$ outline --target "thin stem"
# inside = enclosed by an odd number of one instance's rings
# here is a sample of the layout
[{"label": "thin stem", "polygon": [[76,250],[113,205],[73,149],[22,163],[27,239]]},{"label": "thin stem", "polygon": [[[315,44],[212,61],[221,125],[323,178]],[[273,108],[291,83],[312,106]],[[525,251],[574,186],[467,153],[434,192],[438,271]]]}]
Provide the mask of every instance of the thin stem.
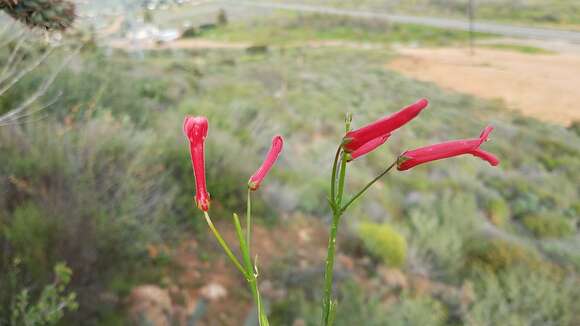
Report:
[{"label": "thin stem", "polygon": [[248,186],[247,199],[246,222],[246,242],[248,250],[248,255],[250,258],[251,254],[251,192],[252,190]]},{"label": "thin stem", "polygon": [[338,231],[338,226],[340,219],[340,211],[336,211],[333,217],[330,233],[328,245],[328,249],[326,262],[325,267],[324,287],[323,310],[323,318],[322,325],[328,325],[329,316],[332,304],[332,295],[333,273],[334,262],[336,247],[336,238]]},{"label": "thin stem", "polygon": [[243,259],[244,263],[246,266],[247,272],[248,274],[252,273],[252,267],[249,253],[247,243],[244,239],[244,235],[242,230],[238,215],[234,213],[233,216],[234,224],[238,238],[241,252],[242,252]]},{"label": "thin stem", "polygon": [[264,315],[264,310],[262,305],[259,290],[258,292],[257,280],[254,278],[252,282],[250,282],[250,286],[257,306],[257,312],[258,316],[259,326],[264,326],[269,325],[268,321],[267,320],[267,316]]},{"label": "thin stem", "polygon": [[233,253],[227,244],[213,224],[209,215],[207,212],[203,212],[207,223],[210,228],[214,234],[218,242],[221,246],[227,255],[234,264],[239,271],[247,278],[248,277],[247,273]]},{"label": "thin stem", "polygon": [[345,206],[341,208],[341,212],[343,212],[360,197],[375,183],[385,175],[396,165],[397,161],[393,162],[388,168],[376,177],[370,182],[349,201]]},{"label": "thin stem", "polygon": [[340,145],[337,149],[333,164],[331,180],[331,201],[334,203],[336,200],[336,194],[335,187],[336,189],[337,169],[338,163],[342,147],[342,145]]},{"label": "thin stem", "polygon": [[234,223],[238,237],[243,257],[244,262],[246,266],[247,272],[247,280],[251,290],[254,301],[256,304],[258,312],[259,325],[262,326],[268,325],[267,316],[264,315],[264,311],[259,292],[256,273],[251,261],[248,243],[244,239],[244,238],[239,218],[235,212],[233,215]]},{"label": "thin stem", "polygon": [[338,192],[336,200],[336,208],[340,208],[342,202],[344,191],[345,180],[347,165],[347,153],[343,152],[341,156],[341,164],[339,173]]},{"label": "thin stem", "polygon": [[[333,271],[336,249],[336,240],[340,219],[343,211],[337,209],[333,209],[333,218],[329,237],[327,257],[325,267],[324,288],[323,311],[323,318],[322,325],[326,325],[330,326],[329,322],[331,322],[330,315],[331,317],[333,306],[336,304],[332,302]],[[343,152],[342,155],[339,173],[338,188],[338,192],[334,204],[336,208],[340,207],[343,198],[347,164],[346,157],[347,153]]]},{"label": "thin stem", "polygon": [[[338,208],[341,206],[342,198],[343,197],[345,180],[347,164],[347,153],[343,150],[341,157],[341,164],[339,180],[338,188],[338,192],[335,206]],[[345,134],[350,131],[350,127],[352,120],[352,115],[349,113],[347,113],[345,119]]]},{"label": "thin stem", "polygon": [[[328,246],[328,251],[325,268],[324,280],[325,284],[323,302],[322,325],[326,325],[328,321],[332,305],[331,301],[332,279],[334,260],[334,256],[337,230],[338,226],[337,216],[340,212],[336,203],[337,199],[336,194],[337,170],[339,161],[341,156],[342,144],[337,149],[333,164],[331,179],[331,192],[329,202],[333,212],[333,217],[330,236]],[[341,171],[343,167],[341,164]]]},{"label": "thin stem", "polygon": [[[336,240],[340,219],[343,212],[340,208],[343,198],[347,165],[347,153],[341,150],[341,146],[339,146],[333,165],[333,178],[331,181],[331,198],[330,202],[333,210],[333,216],[328,245],[328,249],[325,267],[324,281],[323,306],[322,319],[321,324],[327,326],[331,326],[334,320],[334,315],[337,303],[332,301],[333,272],[336,247]],[[345,133],[348,133],[352,119],[351,115],[347,114],[345,121]],[[337,173],[336,169],[338,164],[339,156],[341,162],[338,174],[338,190],[335,198],[334,193]]]}]

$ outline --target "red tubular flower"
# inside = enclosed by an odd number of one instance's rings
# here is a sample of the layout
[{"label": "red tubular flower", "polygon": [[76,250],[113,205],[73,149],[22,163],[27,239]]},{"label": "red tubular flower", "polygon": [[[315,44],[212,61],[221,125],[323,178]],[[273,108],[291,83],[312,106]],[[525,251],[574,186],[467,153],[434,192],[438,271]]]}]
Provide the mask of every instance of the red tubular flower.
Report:
[{"label": "red tubular flower", "polygon": [[391,135],[392,134],[386,134],[388,135],[381,136],[369,141],[361,146],[357,149],[348,154],[347,159],[348,162],[355,160],[355,159],[364,155],[372,151],[383,144]]},{"label": "red tubular flower", "polygon": [[275,136],[272,141],[272,145],[264,161],[257,171],[253,174],[249,180],[248,185],[251,190],[254,191],[258,189],[262,181],[265,177],[273,165],[276,161],[283,147],[283,138],[280,136]]},{"label": "red tubular flower", "polygon": [[414,118],[424,109],[429,105],[428,100],[422,99],[408,106],[399,111],[356,130],[347,132],[343,139],[343,142],[345,151],[350,153],[355,151],[367,143],[381,137],[384,137],[388,135],[393,131],[404,125]]},{"label": "red tubular flower", "polygon": [[204,117],[197,117],[187,116],[184,121],[183,130],[190,143],[190,151],[196,186],[195,200],[198,208],[203,211],[208,211],[210,204],[210,196],[207,190],[205,175],[204,150],[204,144],[208,131],[208,120]]},{"label": "red tubular flower", "polygon": [[451,141],[428,146],[413,150],[404,152],[399,158],[397,164],[397,170],[402,171],[410,169],[417,165],[433,161],[465,154],[470,154],[487,161],[493,166],[499,165],[499,159],[492,154],[484,151],[479,148],[483,142],[487,141],[489,135],[493,129],[490,125],[484,129],[479,138]]}]

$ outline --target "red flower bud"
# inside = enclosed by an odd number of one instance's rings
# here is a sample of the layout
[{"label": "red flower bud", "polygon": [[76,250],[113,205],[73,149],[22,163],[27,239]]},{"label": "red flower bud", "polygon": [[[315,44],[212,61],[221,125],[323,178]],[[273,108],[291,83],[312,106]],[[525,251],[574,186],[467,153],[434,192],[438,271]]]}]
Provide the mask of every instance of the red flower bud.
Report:
[{"label": "red flower bud", "polygon": [[368,142],[380,137],[383,137],[388,135],[395,130],[401,127],[417,116],[420,112],[428,106],[428,102],[426,99],[422,99],[408,106],[399,111],[356,130],[347,132],[343,139],[343,146],[346,152],[353,152]]},{"label": "red flower bud", "polygon": [[251,190],[254,191],[258,189],[262,181],[265,177],[273,165],[276,161],[283,147],[283,138],[280,136],[275,136],[272,141],[272,145],[264,161],[257,171],[253,174],[249,180],[248,185]]},{"label": "red flower bud", "polygon": [[205,175],[204,150],[204,145],[208,130],[208,120],[204,117],[197,117],[187,116],[184,121],[183,130],[190,143],[190,151],[196,186],[195,200],[198,208],[203,211],[208,211],[210,204],[210,196],[207,190]]},{"label": "red flower bud", "polygon": [[392,134],[386,134],[388,135],[381,136],[369,141],[361,146],[357,149],[348,154],[348,158],[347,161],[349,162],[354,160],[372,151],[384,143],[391,135]]},{"label": "red flower bud", "polygon": [[484,151],[479,148],[482,143],[488,140],[489,135],[493,129],[490,125],[484,129],[479,138],[451,141],[428,146],[413,150],[404,152],[399,158],[397,164],[397,170],[402,171],[407,170],[413,167],[424,163],[465,154],[470,154],[487,161],[493,166],[499,165],[499,159],[492,154]]}]

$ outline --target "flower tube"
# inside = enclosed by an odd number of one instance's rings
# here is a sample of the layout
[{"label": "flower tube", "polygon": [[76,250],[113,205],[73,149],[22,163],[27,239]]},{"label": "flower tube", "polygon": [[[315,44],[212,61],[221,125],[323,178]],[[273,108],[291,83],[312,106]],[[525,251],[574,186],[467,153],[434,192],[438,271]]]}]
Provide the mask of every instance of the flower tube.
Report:
[{"label": "flower tube", "polygon": [[364,144],[360,147],[352,152],[347,154],[347,161],[350,162],[358,158],[359,157],[363,156],[372,151],[386,142],[386,140],[392,135],[390,134],[386,134],[388,135],[381,136],[374,139]]},{"label": "flower tube", "polygon": [[484,129],[479,138],[459,140],[446,142],[432,145],[405,152],[399,156],[397,163],[397,170],[402,171],[407,170],[424,163],[457,156],[465,154],[470,154],[480,158],[495,166],[499,164],[499,159],[492,154],[484,151],[479,148],[483,142],[487,141],[489,135],[493,129],[490,125]]},{"label": "flower tube", "polygon": [[280,136],[275,136],[272,141],[272,144],[270,149],[266,156],[265,160],[255,173],[251,177],[248,183],[248,187],[253,191],[257,190],[265,177],[276,161],[283,147],[283,138]]},{"label": "flower tube", "polygon": [[197,117],[187,116],[184,121],[183,130],[190,143],[190,152],[194,174],[196,190],[195,199],[197,207],[206,213],[209,209],[210,203],[210,196],[207,190],[205,175],[204,148],[205,138],[207,137],[208,129],[208,120],[204,117]]},{"label": "flower tube", "polygon": [[403,126],[414,118],[424,109],[428,106],[429,102],[425,99],[421,99],[397,112],[358,129],[347,132],[343,139],[343,147],[346,152],[353,152],[370,141],[372,141],[380,137],[385,137],[395,130]]}]

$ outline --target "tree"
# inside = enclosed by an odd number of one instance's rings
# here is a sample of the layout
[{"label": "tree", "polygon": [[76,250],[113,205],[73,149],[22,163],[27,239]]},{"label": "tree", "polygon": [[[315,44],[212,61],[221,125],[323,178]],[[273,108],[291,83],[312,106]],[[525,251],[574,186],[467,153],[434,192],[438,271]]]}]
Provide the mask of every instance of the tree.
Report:
[{"label": "tree", "polygon": [[0,9],[9,15],[14,19],[19,21],[32,28],[41,28],[49,31],[56,30],[63,31],[71,27],[75,20],[76,16],[76,7],[74,3],[67,0],[0,0]]}]

